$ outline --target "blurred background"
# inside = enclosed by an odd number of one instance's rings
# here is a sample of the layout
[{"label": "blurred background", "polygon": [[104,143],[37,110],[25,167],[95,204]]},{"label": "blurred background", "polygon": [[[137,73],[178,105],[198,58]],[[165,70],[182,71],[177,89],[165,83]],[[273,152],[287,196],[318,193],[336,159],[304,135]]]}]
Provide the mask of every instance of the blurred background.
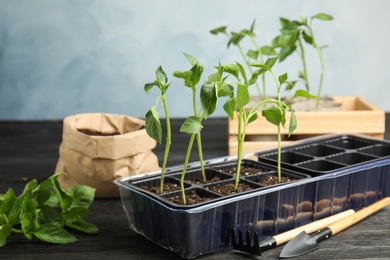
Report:
[{"label": "blurred background", "polygon": [[[173,77],[171,73],[190,69],[190,65],[181,53],[186,52],[196,57],[205,66],[204,81],[218,63],[231,63],[242,59],[235,45],[227,48],[228,37],[211,35],[209,31],[220,26],[228,26],[228,31],[238,31],[251,25],[256,18],[256,38],[261,45],[269,44],[279,32],[279,17],[297,20],[300,16],[308,17],[321,12],[332,14],[334,21],[313,21],[313,27],[319,45],[329,45],[324,51],[326,68],[323,94],[363,96],[383,110],[390,111],[390,89],[387,85],[390,81],[390,53],[388,46],[390,39],[390,15],[390,0],[329,0],[325,1],[313,0],[223,0],[163,0],[112,0],[108,1],[90,0],[16,0],[0,0],[0,120],[57,120],[73,114],[88,112],[118,113],[143,118],[159,93],[155,89],[148,95],[143,91],[144,84],[155,80],[155,69],[161,65],[167,73],[171,84],[168,95],[171,117],[182,118],[192,114],[190,89],[182,85],[183,81]],[[288,73],[290,81],[296,79],[301,62],[295,53],[289,60],[276,66],[276,74]],[[308,48],[308,63],[312,84],[316,84],[319,73],[319,63],[314,51]],[[221,103],[214,116],[225,117]],[[269,84],[269,94],[276,93],[273,85]]]}]

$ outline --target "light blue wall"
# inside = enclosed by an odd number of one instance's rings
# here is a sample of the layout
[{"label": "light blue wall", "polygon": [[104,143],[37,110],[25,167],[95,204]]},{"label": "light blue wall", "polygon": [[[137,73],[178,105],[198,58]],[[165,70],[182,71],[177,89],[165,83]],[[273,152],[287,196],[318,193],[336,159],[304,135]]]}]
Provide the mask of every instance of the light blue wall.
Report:
[{"label": "light blue wall", "polygon": [[[390,111],[390,87],[390,52],[388,47],[390,40],[390,0],[330,0],[326,1],[304,0],[223,0],[199,0],[195,1],[173,0],[109,0],[69,0],[0,0],[0,119],[61,119],[69,115],[86,112],[101,112],[127,114],[141,118],[154,101],[156,91],[149,96],[142,91],[144,84],[154,80],[154,70],[161,64],[170,75],[176,70],[185,70],[190,67],[181,52],[191,53],[206,67],[205,75],[211,72],[211,67],[219,62],[225,63],[241,60],[238,51],[234,48],[227,50],[225,37],[210,35],[209,30],[222,25],[227,25],[233,30],[239,30],[250,25],[256,18],[256,33],[261,44],[269,43],[278,32],[280,15],[292,19],[321,12],[331,13],[336,19],[331,22],[316,21],[314,25],[319,43],[330,45],[325,51],[327,70],[324,93],[330,95],[363,95],[383,110]],[[191,107],[186,99],[190,99],[190,90],[182,86],[181,81],[171,76],[172,83],[169,96],[171,117],[187,117],[191,111]],[[291,78],[296,77],[296,67],[300,62],[292,60],[289,64],[283,64],[276,69],[280,73],[288,72]],[[318,65],[315,57],[309,60],[315,78]],[[218,109],[215,116],[224,116],[223,109]]]}]

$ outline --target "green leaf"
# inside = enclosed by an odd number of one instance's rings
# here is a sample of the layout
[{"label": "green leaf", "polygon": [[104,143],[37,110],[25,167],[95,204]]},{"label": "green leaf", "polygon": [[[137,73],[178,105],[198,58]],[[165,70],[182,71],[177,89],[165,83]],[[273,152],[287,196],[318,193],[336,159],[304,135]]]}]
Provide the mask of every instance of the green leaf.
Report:
[{"label": "green leaf", "polygon": [[36,193],[35,200],[37,201],[38,205],[42,205],[46,203],[50,198],[50,197],[53,192],[53,184],[50,179],[46,179],[46,180],[40,183],[34,191]]},{"label": "green leaf", "polygon": [[298,81],[289,81],[285,82],[286,85],[285,90],[287,91],[291,91],[294,87],[297,82]]},{"label": "green leaf", "polygon": [[[273,67],[277,60],[278,60],[279,56],[274,57],[268,58],[264,64],[260,63],[251,63],[250,66],[257,67],[261,68],[265,70],[270,71],[272,67]],[[263,73],[262,71],[260,74]]]},{"label": "green leaf", "polygon": [[258,70],[255,70],[252,74],[251,79],[250,79],[248,84],[251,85],[255,83],[256,83],[256,80],[257,82],[259,76],[267,71],[266,69],[262,68]]},{"label": "green leaf", "polygon": [[274,106],[270,106],[272,107],[266,107],[266,108],[262,110],[262,116],[266,118],[266,120],[273,124],[277,126],[281,124],[282,120],[282,117],[281,112],[279,108]]},{"label": "green leaf", "polygon": [[156,109],[156,106],[153,106],[147,113],[145,117],[145,125],[146,131],[150,137],[157,141],[160,145],[162,142],[162,128],[161,123],[159,119],[158,113]]},{"label": "green leaf", "polygon": [[256,60],[257,60],[258,56],[259,56],[259,52],[255,50],[248,50],[247,54],[246,55],[250,58]]},{"label": "green leaf", "polygon": [[245,29],[241,30],[239,34],[245,36],[251,36],[249,37],[255,36],[252,30],[252,27],[251,30]]},{"label": "green leaf", "polygon": [[312,45],[313,43],[313,37],[310,35],[305,31],[304,32],[303,30],[302,35],[304,39],[306,43],[307,41],[307,43]]},{"label": "green leaf", "polygon": [[67,211],[70,207],[73,201],[73,197],[67,194],[62,188],[58,180],[58,176],[52,176],[50,178],[53,184],[54,189],[56,192],[59,198],[60,204],[62,211],[63,212]]},{"label": "green leaf", "polygon": [[218,91],[218,97],[225,97],[225,96],[229,97],[233,97],[234,93],[234,87],[228,84],[224,84]]},{"label": "green leaf", "polygon": [[279,20],[280,23],[282,28],[286,27],[289,22],[290,24],[290,20],[286,18],[280,17]]},{"label": "green leaf", "polygon": [[21,223],[22,229],[26,238],[30,240],[32,239],[32,231],[34,231],[34,217],[32,213],[31,212],[27,212],[23,214],[21,218]]},{"label": "green leaf", "polygon": [[255,27],[256,18],[252,23],[250,28],[250,32],[254,33]]},{"label": "green leaf", "polygon": [[291,37],[291,35],[280,34],[282,35],[279,35],[272,40],[272,47],[275,48],[283,47],[284,46],[290,44],[292,35]]},{"label": "green leaf", "polygon": [[288,77],[287,73],[284,74],[279,76],[279,78],[278,78],[281,85],[286,82],[286,81],[288,78]]},{"label": "green leaf", "polygon": [[245,83],[246,81],[247,83],[247,78],[245,69],[244,68],[240,63],[236,62],[236,64],[238,68],[239,71],[243,77]]},{"label": "green leaf", "polygon": [[240,42],[245,36],[245,34],[233,32],[231,32],[231,37],[228,43],[228,48],[230,45],[231,44],[238,45]]},{"label": "green leaf", "polygon": [[48,223],[44,223],[46,224],[43,224],[34,231],[33,234],[42,241],[50,243],[61,244],[66,244],[74,242],[78,240],[72,234],[68,232],[64,229],[53,224]]},{"label": "green leaf", "polygon": [[230,98],[232,99],[228,99],[223,106],[224,111],[225,111],[231,120],[233,120],[234,116],[235,109],[236,105],[236,99],[234,98]]},{"label": "green leaf", "polygon": [[44,205],[50,206],[52,207],[56,207],[60,205],[59,197],[56,192],[52,192],[50,195],[49,199],[46,201]]},{"label": "green leaf", "polygon": [[226,29],[228,27],[224,26],[221,26],[223,27],[219,27],[209,31],[211,32],[209,33],[216,35],[220,33],[227,34]]},{"label": "green leaf", "polygon": [[224,71],[227,73],[231,74],[232,75],[239,80],[240,69],[238,65],[236,64],[226,64],[222,66]]},{"label": "green leaf", "polygon": [[288,136],[289,136],[294,132],[297,127],[297,121],[294,111],[291,111],[291,115],[289,125],[289,131]]},{"label": "green leaf", "polygon": [[202,65],[198,63],[195,63],[191,69],[192,73],[191,78],[192,85],[194,86],[198,84],[201,78],[204,69]]},{"label": "green leaf", "polygon": [[12,208],[13,205],[16,200],[16,197],[14,192],[12,188],[9,188],[5,194],[2,201],[0,208],[0,214],[8,214],[8,213]]},{"label": "green leaf", "polygon": [[199,133],[202,129],[203,127],[198,117],[194,116],[190,116],[185,120],[181,126],[180,131],[188,134],[195,134]]},{"label": "green leaf", "polygon": [[248,89],[248,88],[241,84],[238,84],[237,87],[237,95],[235,105],[235,110],[238,110],[242,108],[248,104],[250,100],[250,95]]},{"label": "green leaf", "polygon": [[38,183],[36,179],[33,179],[26,184],[22,194],[29,193],[27,194],[31,194],[31,193],[38,185]]},{"label": "green leaf", "polygon": [[193,88],[193,84],[191,80],[192,76],[192,71],[187,71],[179,72],[181,71],[176,71],[173,73],[173,77],[174,76],[178,78],[184,79],[185,85],[186,86],[190,88]]},{"label": "green leaf", "polygon": [[303,97],[308,99],[311,98],[315,98],[317,97],[311,94],[308,91],[301,89],[298,90],[297,89],[293,97],[291,98],[293,99],[297,97]]},{"label": "green leaf", "polygon": [[265,64],[269,66],[271,68],[272,68],[278,59],[280,57],[276,56],[275,57],[271,57],[266,60]]},{"label": "green leaf", "polygon": [[298,28],[304,24],[300,22],[295,20],[290,21],[290,20],[285,19],[282,27],[280,31],[283,33],[281,34],[293,34],[300,30]]},{"label": "green leaf", "polygon": [[248,120],[248,124],[255,121],[258,117],[258,115],[259,114],[255,113],[250,114],[248,111],[247,116]]},{"label": "green leaf", "polygon": [[185,53],[183,53],[186,58],[192,66],[195,66],[197,64],[199,65],[200,64],[197,59],[193,56],[189,54]]},{"label": "green leaf", "polygon": [[217,105],[218,99],[216,85],[216,83],[212,82],[207,82],[202,85],[200,92],[200,99],[203,111],[204,111],[205,115],[205,117],[207,117],[212,114],[215,110]]},{"label": "green leaf", "polygon": [[260,49],[263,55],[271,56],[272,55],[276,55],[274,56],[278,55],[278,54],[272,46],[264,45],[266,46],[262,46]]},{"label": "green leaf", "polygon": [[283,127],[283,128],[285,127],[286,119],[286,107],[284,103],[280,104],[280,103],[278,104],[281,114],[281,124]]},{"label": "green leaf", "polygon": [[94,199],[96,189],[85,185],[73,185],[72,187],[67,190],[67,193],[72,196],[73,196],[73,201],[71,207],[71,208],[76,207],[83,207],[87,209],[92,203]]},{"label": "green leaf", "polygon": [[4,246],[6,244],[6,240],[8,236],[12,233],[12,226],[9,224],[4,224],[0,226],[0,247]]},{"label": "green leaf", "polygon": [[[9,224],[14,225],[19,224],[21,221],[20,216],[21,218],[22,206],[23,202],[26,197],[30,197],[32,192],[30,188],[32,188],[32,186],[29,186],[29,188],[25,188],[22,194],[18,197],[17,198],[13,204],[8,216]],[[28,186],[27,184],[26,187]]]},{"label": "green leaf", "polygon": [[312,15],[312,19],[318,19],[326,21],[333,20],[333,17],[331,15],[324,13],[319,13],[317,14],[313,16]]},{"label": "green leaf", "polygon": [[50,206],[46,205],[42,205],[40,208],[39,215],[40,220],[44,223],[48,223],[61,221],[61,218],[59,214],[56,209]]},{"label": "green leaf", "polygon": [[220,78],[220,74],[218,71],[209,75],[208,80],[210,82],[215,82],[219,81],[221,77]]},{"label": "green leaf", "polygon": [[23,215],[25,213],[30,212],[34,214],[35,217],[35,214],[37,206],[37,202],[29,197],[30,196],[25,196],[27,197],[24,197],[22,204],[21,214]]},{"label": "green leaf", "polygon": [[203,66],[192,56],[188,54],[184,53],[184,54],[193,67],[188,71],[181,72],[176,70],[173,74],[175,77],[184,79],[185,83],[185,86],[195,89],[196,86],[199,82],[201,78],[203,71]]},{"label": "green leaf", "polygon": [[63,217],[66,223],[66,224],[70,224],[76,221],[81,220],[82,220],[87,217],[89,210],[83,207],[74,207],[64,214],[63,213]]},{"label": "green leaf", "polygon": [[144,89],[144,90],[148,95],[150,91],[154,86],[158,86],[157,83],[157,82],[151,82],[153,83],[149,83],[145,84]]},{"label": "green leaf", "polygon": [[284,46],[283,46],[279,53],[280,59],[279,61],[281,62],[283,61],[289,56],[296,50],[296,46],[294,45],[286,45]]},{"label": "green leaf", "polygon": [[67,225],[69,227],[82,232],[93,235],[99,233],[99,230],[94,224],[86,222],[82,220],[79,220]]},{"label": "green leaf", "polygon": [[163,86],[161,85],[166,85],[168,81],[167,74],[166,74],[161,66],[159,66],[156,70],[156,78],[158,85]]}]

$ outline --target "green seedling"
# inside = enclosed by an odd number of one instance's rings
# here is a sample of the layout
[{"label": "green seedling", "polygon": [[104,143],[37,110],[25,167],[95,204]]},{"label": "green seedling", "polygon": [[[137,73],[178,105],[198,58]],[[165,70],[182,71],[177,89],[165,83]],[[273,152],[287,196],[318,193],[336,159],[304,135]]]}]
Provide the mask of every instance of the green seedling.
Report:
[{"label": "green seedling", "polygon": [[186,200],[184,186],[185,175],[187,170],[191,152],[195,138],[197,141],[198,151],[201,168],[202,177],[203,181],[206,181],[202,148],[201,131],[203,128],[202,121],[212,114],[215,110],[218,102],[218,95],[226,95],[224,91],[219,91],[219,87],[221,88],[223,80],[221,76],[223,72],[210,75],[207,81],[201,86],[200,95],[201,108],[198,110],[197,103],[197,85],[201,78],[204,69],[202,65],[198,62],[196,58],[188,54],[184,53],[185,56],[192,66],[190,70],[181,72],[176,70],[173,75],[184,80],[184,85],[192,90],[192,96],[193,114],[187,118],[181,126],[180,131],[188,134],[191,136],[188,145],[180,181],[183,203],[185,206]]},{"label": "green seedling", "polygon": [[[256,40],[255,29],[255,19],[249,29],[243,29],[238,32],[227,32],[227,27],[225,26],[219,27],[212,30],[209,32],[215,35],[222,34],[226,35],[229,39],[227,46],[229,48],[231,44],[235,45],[238,49],[247,67],[252,74],[253,70],[249,63],[253,62],[258,61],[263,64],[265,60],[265,56],[269,56],[277,54],[273,47],[268,45],[260,46]],[[262,83],[262,89],[256,80],[255,84],[261,100],[265,100],[267,96],[266,81],[265,74],[261,75]],[[241,45],[242,40],[248,37],[256,49],[250,49],[245,53]]]},{"label": "green seedling", "polygon": [[281,34],[272,40],[272,46],[275,48],[280,48],[279,57],[280,55],[280,62],[284,61],[289,56],[294,52],[298,53],[303,65],[303,71],[299,71],[299,78],[303,80],[307,91],[311,93],[311,88],[309,82],[306,58],[305,43],[313,46],[317,52],[321,65],[321,71],[317,93],[316,110],[318,106],[321,95],[325,69],[324,59],[322,49],[326,46],[319,46],[315,38],[313,30],[312,22],[316,19],[324,21],[329,21],[334,19],[331,15],[323,13],[319,13],[310,17],[309,22],[307,18],[301,17],[300,20],[291,20],[284,18],[280,18],[281,29],[280,30]]},{"label": "green seedling", "polygon": [[170,86],[167,75],[160,65],[156,70],[156,80],[153,82],[145,84],[144,89],[146,93],[149,93],[151,89],[155,86],[160,90],[160,95],[156,99],[154,104],[149,111],[145,114],[145,123],[146,131],[150,137],[151,137],[155,140],[160,144],[162,143],[162,127],[157,108],[159,100],[161,99],[163,104],[166,121],[166,140],[163,161],[161,172],[160,185],[160,194],[164,193],[163,192],[164,184],[164,177],[168,160],[169,153],[171,144],[171,127],[169,113],[166,96],[166,92]]},{"label": "green seedling", "polygon": [[[231,120],[236,116],[238,120],[238,139],[237,162],[237,168],[235,185],[235,189],[237,189],[239,182],[243,150],[242,150],[248,124],[256,120],[260,111],[265,118],[271,123],[277,126],[278,135],[278,179],[281,183],[281,167],[280,163],[281,149],[281,127],[285,127],[286,119],[286,112],[290,111],[289,132],[288,130],[289,137],[297,127],[297,122],[293,108],[287,103],[298,96],[308,98],[314,97],[304,90],[297,90],[292,98],[286,102],[282,102],[280,94],[282,84],[292,84],[287,81],[287,74],[283,74],[277,78],[271,69],[279,57],[271,57],[264,64],[260,63],[251,63],[250,66],[258,68],[257,70],[253,72],[251,79],[248,80],[242,65],[238,63],[226,65],[223,66],[224,71],[233,76],[238,80],[229,84],[235,84],[237,87],[236,95],[227,100],[224,106],[224,109]],[[275,80],[278,95],[277,99],[267,99],[259,102],[248,111],[247,111],[245,107],[249,102],[249,94],[248,87],[256,81],[259,76],[266,72],[269,72]]]},{"label": "green seedling", "polygon": [[58,180],[58,176],[65,173],[58,173],[49,178],[38,185],[38,181],[34,179],[27,183],[21,195],[16,196],[12,188],[9,188],[5,194],[0,194],[0,246],[4,246],[8,237],[13,233],[23,234],[29,240],[35,237],[45,242],[59,244],[67,244],[77,241],[76,237],[64,228],[69,228],[89,234],[95,234],[99,232],[98,228],[94,224],[84,221],[90,211],[88,209],[94,199],[95,189],[84,185],[75,185],[66,191],[61,188]]}]

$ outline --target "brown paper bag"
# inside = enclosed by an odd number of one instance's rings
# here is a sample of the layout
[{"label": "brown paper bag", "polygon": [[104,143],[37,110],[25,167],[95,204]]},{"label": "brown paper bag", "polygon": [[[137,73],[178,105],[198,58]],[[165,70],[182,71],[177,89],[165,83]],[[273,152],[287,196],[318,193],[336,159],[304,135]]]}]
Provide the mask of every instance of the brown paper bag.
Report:
[{"label": "brown paper bag", "polygon": [[91,114],[79,114],[67,117],[63,122],[63,139],[59,151],[59,158],[55,172],[64,172],[68,175],[61,175],[59,178],[60,183],[64,189],[67,189],[75,184],[83,184],[96,188],[95,197],[119,197],[119,190],[113,181],[117,178],[141,173],[159,169],[157,156],[151,151],[156,145],[156,141],[149,137],[145,129],[140,129],[144,126],[145,122],[140,119],[122,115],[93,113]]}]

